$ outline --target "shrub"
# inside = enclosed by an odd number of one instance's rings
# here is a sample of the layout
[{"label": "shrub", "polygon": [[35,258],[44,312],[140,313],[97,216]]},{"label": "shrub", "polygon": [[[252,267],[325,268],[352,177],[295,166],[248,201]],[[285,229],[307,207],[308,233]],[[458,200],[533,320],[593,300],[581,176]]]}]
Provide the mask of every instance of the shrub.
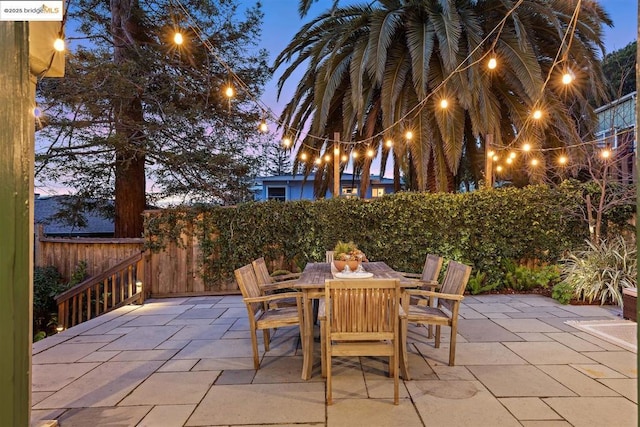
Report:
[{"label": "shrub", "polygon": [[572,253],[564,260],[561,275],[563,282],[572,288],[579,299],[591,302],[598,299],[601,304],[610,303],[622,305],[622,287],[637,287],[636,246],[625,241],[622,236],[608,240],[603,240],[598,244],[587,241],[588,249]]},{"label": "shrub", "polygon": [[575,295],[575,292],[573,286],[566,282],[562,282],[555,285],[552,290],[552,298],[564,305],[568,304]]},{"label": "shrub", "polygon": [[548,288],[558,282],[560,278],[560,270],[558,266],[554,265],[531,268],[523,265],[518,265],[514,262],[509,260],[504,264],[508,267],[505,276],[505,280],[506,286],[516,291],[526,291],[538,288]]}]

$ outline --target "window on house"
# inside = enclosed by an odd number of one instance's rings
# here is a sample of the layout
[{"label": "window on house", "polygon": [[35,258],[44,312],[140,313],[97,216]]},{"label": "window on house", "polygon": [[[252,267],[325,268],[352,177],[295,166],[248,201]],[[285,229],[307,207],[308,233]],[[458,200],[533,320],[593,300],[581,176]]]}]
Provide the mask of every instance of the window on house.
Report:
[{"label": "window on house", "polygon": [[267,200],[271,200],[286,201],[286,188],[284,187],[268,187],[267,190]]},{"label": "window on house", "polygon": [[342,195],[349,197],[358,195],[358,191],[357,187],[342,187]]},{"label": "window on house", "polygon": [[373,188],[372,189],[372,198],[382,197],[385,193],[385,189],[382,187],[375,187]]}]

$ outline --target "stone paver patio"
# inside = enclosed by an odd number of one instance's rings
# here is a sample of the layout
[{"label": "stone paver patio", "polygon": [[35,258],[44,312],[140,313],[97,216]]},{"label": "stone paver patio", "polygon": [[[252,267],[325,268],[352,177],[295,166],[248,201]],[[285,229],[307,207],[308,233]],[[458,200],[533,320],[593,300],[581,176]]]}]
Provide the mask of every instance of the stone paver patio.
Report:
[{"label": "stone paver patio", "polygon": [[274,335],[270,351],[263,357],[260,370],[253,370],[246,310],[240,296],[178,298],[148,301],[142,306],[128,306],[33,344],[32,425],[39,425],[41,420],[57,419],[61,426],[285,426],[512,426],[637,426],[637,355],[563,323],[568,320],[620,318],[622,312],[617,307],[563,306],[550,299],[536,295],[490,295],[465,297],[461,311],[455,367],[448,367],[448,329],[443,328],[444,342],[438,350],[416,326],[409,330],[411,381],[401,382],[401,403],[393,406],[393,381],[385,376],[386,361],[375,358],[347,358],[334,361],[334,405],[325,406],[325,383],[320,375],[319,344],[315,345],[316,354],[313,379],[301,381],[302,356],[297,328],[279,329]]}]

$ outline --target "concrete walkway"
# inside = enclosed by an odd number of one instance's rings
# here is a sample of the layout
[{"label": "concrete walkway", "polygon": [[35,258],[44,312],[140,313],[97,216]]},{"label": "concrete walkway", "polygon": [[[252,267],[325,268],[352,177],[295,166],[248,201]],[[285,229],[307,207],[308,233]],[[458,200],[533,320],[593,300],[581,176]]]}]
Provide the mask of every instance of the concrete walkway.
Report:
[{"label": "concrete walkway", "polygon": [[[448,367],[448,339],[436,350],[423,329],[409,329],[411,381],[401,382],[401,405],[393,406],[393,381],[385,376],[385,360],[373,358],[345,358],[334,363],[334,405],[325,406],[325,383],[320,375],[319,347],[317,343],[313,378],[309,382],[299,379],[303,362],[296,328],[279,329],[274,335],[270,352],[263,357],[260,370],[252,370],[251,345],[245,308],[239,296],[182,298],[146,301],[145,305],[125,307],[39,342],[33,345],[32,426],[43,420],[57,419],[60,426],[241,426],[259,425],[282,426],[491,426],[637,426],[636,354],[564,324],[566,320],[620,319],[620,309],[594,306],[561,306],[551,299],[536,295],[490,295],[465,298],[461,312],[455,367]],[[445,338],[450,330],[442,328]]]}]

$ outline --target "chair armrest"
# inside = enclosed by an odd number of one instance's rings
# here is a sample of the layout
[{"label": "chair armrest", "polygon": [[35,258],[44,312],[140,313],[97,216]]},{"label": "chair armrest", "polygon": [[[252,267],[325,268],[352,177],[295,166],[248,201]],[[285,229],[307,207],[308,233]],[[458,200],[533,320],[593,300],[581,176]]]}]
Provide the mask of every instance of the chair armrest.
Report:
[{"label": "chair armrest", "polygon": [[429,291],[408,289],[404,291],[409,295],[417,295],[431,297],[435,297],[450,300],[456,301],[460,301],[464,299],[464,295],[451,294]]},{"label": "chair armrest", "polygon": [[291,280],[299,278],[301,275],[301,273],[291,273],[283,275],[273,276],[272,277],[275,282],[281,282],[287,280]]},{"label": "chair armrest", "polygon": [[284,289],[291,289],[293,292],[293,289],[298,282],[297,280],[286,280],[288,281],[276,282],[276,283],[260,285],[260,287],[263,291],[267,292]]},{"label": "chair armrest", "polygon": [[439,288],[441,285],[440,283],[435,280],[426,281],[422,280],[417,280],[421,287],[425,288],[426,287],[431,289],[431,290]]},{"label": "chair armrest", "polygon": [[397,272],[407,278],[416,278],[418,279],[422,277],[421,273],[399,272],[401,271]]},{"label": "chair armrest", "polygon": [[302,297],[302,292],[287,292],[285,293],[280,293],[261,296],[257,297],[253,297],[243,298],[244,303],[248,303],[269,302],[287,298],[296,298],[299,302]]}]

